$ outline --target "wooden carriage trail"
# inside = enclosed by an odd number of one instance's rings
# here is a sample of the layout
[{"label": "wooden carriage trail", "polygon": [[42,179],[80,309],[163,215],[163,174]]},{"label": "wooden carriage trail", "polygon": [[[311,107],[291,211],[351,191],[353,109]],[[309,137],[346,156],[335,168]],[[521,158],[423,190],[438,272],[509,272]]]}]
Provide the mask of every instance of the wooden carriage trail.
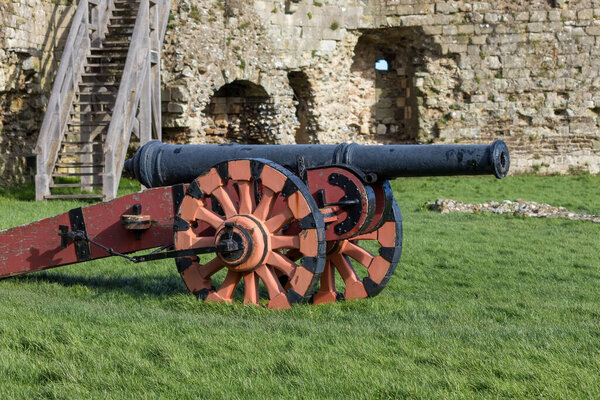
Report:
[{"label": "wooden carriage trail", "polygon": [[[161,140],[160,85],[160,52],[167,25],[170,8],[170,0],[80,0],[74,15],[37,143],[36,200],[58,198],[94,198],[109,200],[115,198],[128,146],[132,133],[143,144],[154,138]],[[101,188],[101,193],[91,191]],[[63,188],[70,188],[66,195]]]}]

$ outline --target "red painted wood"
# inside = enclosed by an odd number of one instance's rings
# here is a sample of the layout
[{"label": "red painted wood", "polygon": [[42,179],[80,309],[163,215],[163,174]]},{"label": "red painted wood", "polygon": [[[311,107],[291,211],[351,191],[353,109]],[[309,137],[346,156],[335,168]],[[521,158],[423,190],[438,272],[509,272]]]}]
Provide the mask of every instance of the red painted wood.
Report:
[{"label": "red painted wood", "polygon": [[[82,208],[88,236],[94,240],[123,254],[162,246],[173,242],[173,221],[174,211],[171,187],[161,187],[121,197],[109,202],[100,203]],[[65,213],[60,215],[6,230],[0,232],[0,278],[18,275],[77,262],[74,243],[69,244],[66,248],[61,248],[61,239],[58,234],[60,225],[70,226],[69,214]],[[135,239],[135,233],[122,227],[121,214],[131,214],[133,205],[138,203],[142,205],[142,214],[151,216],[153,223],[151,228],[143,233],[139,240]],[[91,244],[91,259],[103,258],[109,256],[107,252]]]}]

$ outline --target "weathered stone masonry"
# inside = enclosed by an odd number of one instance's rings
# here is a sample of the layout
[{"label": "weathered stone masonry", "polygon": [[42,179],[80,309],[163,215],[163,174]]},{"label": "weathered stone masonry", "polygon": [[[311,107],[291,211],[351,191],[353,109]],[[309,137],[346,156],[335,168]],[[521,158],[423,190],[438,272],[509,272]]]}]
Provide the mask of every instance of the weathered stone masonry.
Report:
[{"label": "weathered stone masonry", "polygon": [[21,182],[32,179],[35,160],[33,151],[57,67],[57,63],[68,32],[68,27],[74,11],[72,7],[63,5],[58,1],[27,0],[23,1],[10,1],[0,0],[0,183]]},{"label": "weathered stone masonry", "polygon": [[[560,172],[579,170],[600,173],[600,1],[546,1],[450,2],[406,0],[354,1],[345,0],[307,1],[178,0],[173,3],[173,13],[163,52],[163,108],[166,139],[199,143],[229,141],[293,143],[330,143],[346,141],[369,143],[409,142],[432,143],[477,143],[502,137],[512,150],[513,171]],[[43,41],[44,32],[60,32],[69,16],[69,8],[32,0],[27,3],[0,3],[0,7],[27,21],[27,12],[40,14],[34,31],[5,17],[2,10],[0,26],[0,100],[2,104],[2,156],[23,159],[22,154],[31,154],[53,69],[41,60],[60,48],[60,40]],[[375,70],[375,63],[384,60],[388,70]],[[3,181],[20,170],[2,172]],[[9,42],[15,36],[29,44]]]}]

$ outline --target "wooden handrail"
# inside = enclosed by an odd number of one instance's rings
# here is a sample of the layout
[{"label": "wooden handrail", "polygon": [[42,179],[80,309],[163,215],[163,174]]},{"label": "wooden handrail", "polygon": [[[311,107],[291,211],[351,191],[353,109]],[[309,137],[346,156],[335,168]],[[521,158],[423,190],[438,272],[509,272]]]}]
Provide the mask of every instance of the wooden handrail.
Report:
[{"label": "wooden handrail", "polygon": [[160,4],[159,13],[159,19],[160,27],[158,39],[158,43],[161,44],[164,42],[164,39],[168,25],[171,5],[171,0],[162,0],[158,3]]},{"label": "wooden handrail", "polygon": [[150,17],[149,12],[150,4],[149,0],[141,0],[133,31],[120,85],[107,134],[104,150],[105,168],[103,179],[103,192],[105,199],[110,199],[115,197],[122,170],[129,141],[133,128],[133,124],[143,86],[148,75],[148,70],[150,66]]},{"label": "wooden handrail", "polygon": [[81,24],[87,27],[88,17],[88,4],[87,0],[81,0],[75,13],[69,34],[66,41],[62,57],[47,107],[47,111],[43,121],[41,130],[36,147],[38,154],[43,151],[45,146],[52,137],[48,127],[53,124],[53,119],[56,113],[60,111],[61,100],[65,100],[61,95],[66,84],[68,84],[67,78],[72,78],[72,74],[67,74],[72,68],[71,62],[73,52],[77,50],[75,43],[79,34]]},{"label": "wooden handrail", "polygon": [[[170,10],[170,0],[141,0],[115,102],[111,115],[104,147],[103,195],[105,199],[111,199],[115,197],[122,170],[129,141],[132,131],[138,132],[141,141],[150,140],[153,132],[155,137],[160,138],[160,50],[166,32]],[[56,77],[36,147],[37,159],[36,188],[36,199],[41,200],[50,194],[49,189],[53,171],[69,121],[70,115],[77,92],[77,88],[86,64],[86,58],[92,46],[100,46],[106,35],[110,17],[115,6],[115,0],[79,0]],[[82,187],[86,186],[82,179]]]},{"label": "wooden handrail", "polygon": [[[76,89],[84,69],[86,57],[89,52],[91,44],[89,30],[93,27],[96,32],[102,32],[101,24],[107,25],[107,20],[111,9],[114,5],[114,0],[80,0],[73,18],[54,83],[35,149],[37,157],[36,176],[36,200],[42,200],[49,192],[50,178],[69,119],[69,114],[75,98]],[[90,23],[90,6],[94,7],[95,20]]]}]

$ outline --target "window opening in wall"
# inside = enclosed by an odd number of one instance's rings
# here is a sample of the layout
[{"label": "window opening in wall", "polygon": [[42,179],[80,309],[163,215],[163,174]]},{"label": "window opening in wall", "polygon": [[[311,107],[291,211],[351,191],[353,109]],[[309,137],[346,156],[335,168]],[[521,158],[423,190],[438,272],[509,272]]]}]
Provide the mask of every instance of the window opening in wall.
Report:
[{"label": "window opening in wall", "polygon": [[352,79],[360,96],[354,104],[359,108],[354,111],[358,117],[358,127],[359,133],[373,135],[374,139],[381,142],[414,140],[417,135],[416,113],[413,113],[416,101],[411,85],[414,72],[412,60],[415,56],[410,44],[414,43],[403,30],[385,30],[368,31],[360,37],[354,50],[353,63],[351,69],[353,75]]},{"label": "window opening in wall", "polygon": [[349,77],[348,103],[352,119],[348,121],[348,129],[354,134],[365,135],[368,139],[382,143],[401,142],[422,142],[436,134],[434,127],[436,122],[441,121],[448,125],[448,121],[443,118],[451,111],[450,106],[457,101],[454,96],[458,93],[457,86],[459,81],[456,76],[457,67],[452,55],[442,57],[442,48],[419,27],[402,27],[368,30],[364,30],[356,43]]},{"label": "window opening in wall", "polygon": [[375,70],[380,71],[388,71],[389,69],[389,65],[387,60],[383,59],[380,59],[375,62]]}]

